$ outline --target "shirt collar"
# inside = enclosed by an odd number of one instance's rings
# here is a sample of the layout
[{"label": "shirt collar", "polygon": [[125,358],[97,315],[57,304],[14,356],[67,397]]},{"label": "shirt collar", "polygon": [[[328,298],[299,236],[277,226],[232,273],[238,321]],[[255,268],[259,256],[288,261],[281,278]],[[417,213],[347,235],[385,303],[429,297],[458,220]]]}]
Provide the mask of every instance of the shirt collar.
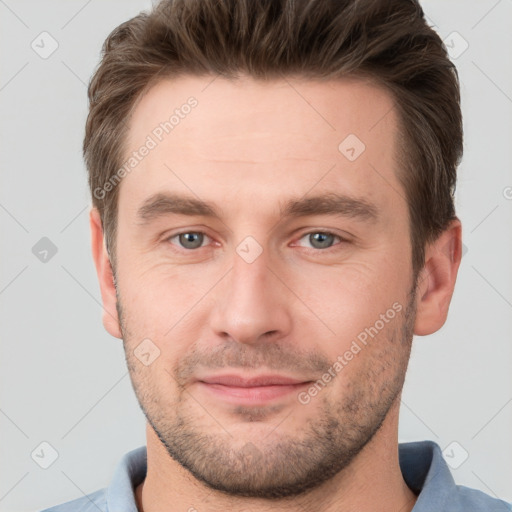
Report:
[{"label": "shirt collar", "polygon": [[412,512],[426,512],[432,510],[443,510],[442,506],[456,491],[456,485],[438,444],[429,440],[399,444],[399,462],[404,480],[408,486],[418,497]]},{"label": "shirt collar", "polygon": [[135,489],[139,484],[143,482],[147,472],[147,450],[146,446],[142,446],[129,452],[123,456],[116,469],[110,484],[107,490],[107,512],[138,512],[135,495]]}]

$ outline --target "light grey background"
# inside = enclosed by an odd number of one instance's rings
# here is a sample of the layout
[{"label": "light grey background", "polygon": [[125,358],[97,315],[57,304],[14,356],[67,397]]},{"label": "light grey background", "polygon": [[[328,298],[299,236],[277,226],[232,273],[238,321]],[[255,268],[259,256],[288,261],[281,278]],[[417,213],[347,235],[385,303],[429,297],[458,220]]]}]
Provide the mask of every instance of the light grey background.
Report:
[{"label": "light grey background", "polygon": [[[37,510],[87,494],[107,485],[122,454],[145,443],[144,419],[133,394],[124,361],[122,343],[106,334],[101,323],[101,297],[91,256],[88,213],[90,203],[81,151],[86,109],[86,84],[98,62],[101,43],[115,26],[152,5],[150,1],[28,1],[0,0],[0,116],[1,161],[0,216],[2,243],[0,279],[1,373],[0,431],[1,437],[0,511],[16,512]],[[512,74],[510,57],[512,46],[512,0],[448,0],[437,1],[422,2],[431,23],[451,47],[461,77],[465,128],[465,156],[458,173],[457,206],[463,225],[467,252],[463,257],[447,323],[436,335],[415,338],[403,395],[399,435],[400,442],[431,439],[447,450],[454,465],[468,452],[469,456],[453,473],[456,482],[512,502],[512,241]],[[48,469],[42,469],[30,456],[41,452],[40,442],[49,442],[60,456]],[[58,251],[42,263],[31,250],[42,237],[49,237]],[[41,32],[47,31],[59,46],[53,54],[44,59],[30,47],[33,40],[40,53],[51,49],[52,41]]]}]

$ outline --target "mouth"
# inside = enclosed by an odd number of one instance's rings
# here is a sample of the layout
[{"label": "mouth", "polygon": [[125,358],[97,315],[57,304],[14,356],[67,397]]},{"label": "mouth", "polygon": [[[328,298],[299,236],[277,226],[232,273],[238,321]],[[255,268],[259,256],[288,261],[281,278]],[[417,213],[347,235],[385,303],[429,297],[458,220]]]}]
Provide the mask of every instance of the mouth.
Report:
[{"label": "mouth", "polygon": [[263,405],[269,402],[284,398],[291,394],[299,392],[303,388],[311,384],[312,381],[306,381],[278,375],[263,375],[249,378],[238,375],[229,374],[231,375],[214,376],[201,378],[197,382],[202,389],[212,397],[232,404],[245,405]]}]

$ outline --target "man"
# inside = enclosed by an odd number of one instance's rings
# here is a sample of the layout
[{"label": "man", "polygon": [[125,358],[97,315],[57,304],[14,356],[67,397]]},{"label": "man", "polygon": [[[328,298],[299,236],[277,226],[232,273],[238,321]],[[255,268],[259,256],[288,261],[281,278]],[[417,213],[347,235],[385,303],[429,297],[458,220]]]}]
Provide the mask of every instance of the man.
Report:
[{"label": "man", "polygon": [[457,169],[462,153],[462,126],[457,75],[437,34],[426,25],[420,5],[413,0],[302,0],[177,0],[164,2],[118,27],[105,42],[103,59],[89,87],[90,110],[83,144],[93,202],[90,216],[93,252],[104,305],[103,323],[108,332],[123,341],[132,384],[147,421],[147,445],[124,456],[109,487],[49,511],[266,511],[511,511],[511,505],[478,491],[455,485],[438,445],[432,441],[398,444],[399,404],[414,334],[421,336],[437,332],[446,320],[461,257],[461,225],[452,205]]}]

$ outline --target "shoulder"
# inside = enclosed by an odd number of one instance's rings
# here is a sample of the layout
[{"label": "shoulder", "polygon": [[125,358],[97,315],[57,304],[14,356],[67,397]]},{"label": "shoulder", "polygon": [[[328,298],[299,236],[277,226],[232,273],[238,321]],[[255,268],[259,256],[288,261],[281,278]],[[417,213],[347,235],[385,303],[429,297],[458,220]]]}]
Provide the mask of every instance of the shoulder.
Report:
[{"label": "shoulder", "polygon": [[450,498],[449,505],[456,510],[459,510],[475,512],[512,512],[512,504],[506,502],[502,500],[493,497],[481,491],[460,485],[456,485],[456,490]]},{"label": "shoulder", "polygon": [[106,501],[106,489],[101,489],[86,496],[42,510],[41,512],[107,512]]}]

